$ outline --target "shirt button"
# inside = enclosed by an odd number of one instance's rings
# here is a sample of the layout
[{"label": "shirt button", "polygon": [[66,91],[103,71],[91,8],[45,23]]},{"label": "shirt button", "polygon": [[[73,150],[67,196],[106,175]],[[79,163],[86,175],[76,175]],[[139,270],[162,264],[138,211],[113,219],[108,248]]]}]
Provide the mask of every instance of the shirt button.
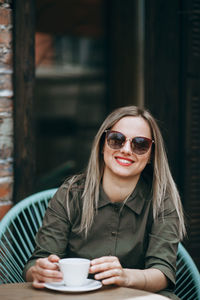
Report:
[{"label": "shirt button", "polygon": [[113,231],[114,232],[111,232],[112,237],[113,236],[116,236],[117,234],[117,233]]}]

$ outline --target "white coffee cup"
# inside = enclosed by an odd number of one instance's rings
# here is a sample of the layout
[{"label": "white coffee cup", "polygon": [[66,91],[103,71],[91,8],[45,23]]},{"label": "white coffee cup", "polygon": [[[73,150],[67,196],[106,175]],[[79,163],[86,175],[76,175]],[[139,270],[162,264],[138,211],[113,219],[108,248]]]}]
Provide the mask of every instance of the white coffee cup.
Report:
[{"label": "white coffee cup", "polygon": [[90,265],[90,261],[89,259],[79,258],[63,258],[65,259],[60,259],[58,263],[60,269],[63,274],[63,278],[65,285],[70,286],[80,286],[85,284],[87,279]]}]

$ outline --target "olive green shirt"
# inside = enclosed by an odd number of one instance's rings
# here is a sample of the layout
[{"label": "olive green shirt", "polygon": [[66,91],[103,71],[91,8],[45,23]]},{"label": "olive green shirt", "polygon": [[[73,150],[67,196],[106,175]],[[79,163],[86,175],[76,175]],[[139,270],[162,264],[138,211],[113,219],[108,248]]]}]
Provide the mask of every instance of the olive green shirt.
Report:
[{"label": "olive green shirt", "polygon": [[93,223],[86,238],[84,233],[79,233],[82,205],[82,200],[81,196],[84,186],[83,179],[70,193],[70,219],[67,213],[67,208],[66,193],[68,186],[67,181],[62,185],[51,200],[48,207],[41,227],[36,237],[36,247],[32,256],[25,266],[24,273],[34,264],[36,259],[42,257],[46,257],[53,253],[57,255],[61,258],[66,257],[82,257],[92,259],[103,256],[113,255],[119,258],[121,265],[125,268],[134,268],[138,269],[151,268],[156,268],[163,272],[169,280],[169,287],[172,289],[175,283],[176,261],[177,246],[179,241],[178,236],[178,217],[171,199],[167,196],[164,200],[164,207],[157,220],[153,220],[152,204],[151,181],[142,175],[137,185],[125,203],[112,203],[105,193],[101,186],[98,207]]}]

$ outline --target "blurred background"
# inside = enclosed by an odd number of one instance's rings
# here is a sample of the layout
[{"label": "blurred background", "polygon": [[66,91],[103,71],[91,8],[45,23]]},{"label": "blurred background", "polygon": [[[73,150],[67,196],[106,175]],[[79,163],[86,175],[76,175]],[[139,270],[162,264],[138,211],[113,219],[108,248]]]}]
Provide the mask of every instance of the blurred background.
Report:
[{"label": "blurred background", "polygon": [[[31,193],[60,185],[66,177],[83,170],[87,164],[93,138],[105,116],[116,107],[127,105],[138,105],[149,109],[156,118],[163,134],[167,149],[167,153],[172,173],[179,189],[184,207],[188,226],[188,239],[184,242],[195,261],[200,265],[199,251],[200,247],[200,127],[200,0],[157,0],[153,1],[137,0],[40,0],[22,1],[2,0],[1,5],[6,11],[0,21],[8,31],[12,32],[12,42],[6,46],[13,51],[13,61],[6,59],[0,61],[1,74],[6,78],[13,72],[12,86],[6,88],[7,93],[1,93],[0,112],[4,110],[7,104],[13,101],[14,110],[10,109],[10,121],[13,117],[13,134],[9,132],[9,136],[13,136],[12,151],[4,151],[1,157],[9,164],[10,191],[5,197],[0,188],[1,201],[8,200],[12,203],[16,203]],[[5,22],[9,11],[11,27]]]}]

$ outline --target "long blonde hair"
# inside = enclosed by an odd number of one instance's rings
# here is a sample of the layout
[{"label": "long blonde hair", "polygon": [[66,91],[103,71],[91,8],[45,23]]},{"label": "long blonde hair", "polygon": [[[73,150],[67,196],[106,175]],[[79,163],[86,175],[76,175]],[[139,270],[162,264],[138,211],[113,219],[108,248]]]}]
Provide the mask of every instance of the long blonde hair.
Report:
[{"label": "long blonde hair", "polygon": [[[122,107],[115,110],[106,118],[96,135],[94,140],[88,164],[85,174],[85,185],[82,197],[83,204],[81,222],[80,227],[80,231],[85,231],[86,235],[93,222],[94,217],[98,204],[100,183],[103,175],[104,163],[102,152],[105,140],[105,130],[111,128],[122,118],[128,116],[139,116],[146,120],[149,124],[154,142],[154,148],[152,152],[151,162],[153,171],[153,179],[152,183],[153,197],[153,216],[155,220],[162,208],[163,200],[167,194],[172,198],[179,220],[179,229],[180,239],[184,238],[185,232],[184,218],[182,206],[179,194],[175,183],[172,177],[169,167],[165,149],[163,139],[158,126],[154,118],[148,111],[135,106],[125,106],[127,107]],[[68,198],[69,196],[69,191],[73,184],[83,176],[81,175],[72,177],[69,181]]]}]

